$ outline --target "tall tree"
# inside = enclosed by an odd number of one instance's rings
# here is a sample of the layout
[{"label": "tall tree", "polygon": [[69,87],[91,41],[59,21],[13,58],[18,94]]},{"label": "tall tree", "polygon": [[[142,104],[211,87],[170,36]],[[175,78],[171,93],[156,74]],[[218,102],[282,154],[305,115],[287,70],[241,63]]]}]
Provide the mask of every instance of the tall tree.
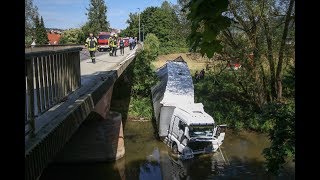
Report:
[{"label": "tall tree", "polygon": [[[295,5],[294,0],[229,0],[227,12],[225,8],[225,3],[216,0],[196,1],[191,0],[187,7],[190,12],[188,17],[192,22],[192,28],[191,39],[195,50],[200,49],[201,54],[206,54],[210,57],[217,49],[221,49],[219,56],[223,61],[230,62],[235,59],[240,62],[242,66],[242,70],[233,74],[245,97],[252,102],[256,104],[258,112],[264,112],[266,107],[272,106],[268,116],[264,116],[273,120],[274,124],[274,128],[270,131],[269,136],[272,142],[272,146],[263,152],[267,160],[267,166],[270,171],[276,173],[287,160],[295,155],[294,106],[293,97],[282,97],[282,74],[286,71],[290,71],[283,66],[286,64],[290,66],[294,64],[294,41],[292,44],[294,33],[294,13]],[[226,22],[219,17],[222,13],[231,20],[231,26],[217,31],[213,28],[214,24],[218,29],[221,22],[225,28]],[[220,35],[216,35],[220,30]],[[288,95],[293,94],[289,92]]]},{"label": "tall tree", "polygon": [[[153,33],[157,37],[161,43],[160,44],[160,53],[165,54],[180,51],[180,48],[186,48],[186,34],[180,33],[183,28],[180,24],[180,22],[174,6],[170,4],[165,0],[160,7],[147,7],[140,15],[141,23],[144,27],[144,33],[146,37],[148,33]],[[129,26],[124,30],[123,35],[132,36],[138,36],[139,29],[139,17],[137,13],[130,13],[127,22]]]},{"label": "tall tree", "polygon": [[222,47],[219,40],[216,38],[220,31],[225,29],[230,26],[230,21],[228,17],[222,15],[226,10],[227,12],[228,1],[224,0],[205,0],[200,1],[194,0],[190,0],[187,6],[189,12],[187,17],[191,22],[191,33],[188,39],[192,50],[195,51],[200,51],[202,55],[206,54],[209,58],[213,57],[214,52],[220,52],[222,49]]},{"label": "tall tree", "polygon": [[48,42],[48,38],[46,30],[44,24],[43,18],[41,17],[40,21],[38,16],[35,21],[35,34],[36,44],[41,45],[47,44]]},{"label": "tall tree", "polygon": [[49,40],[48,39],[47,31],[45,27],[43,18],[41,15],[40,22],[40,31],[38,41],[39,44],[48,44]]},{"label": "tall tree", "polygon": [[89,8],[87,8],[88,12],[88,13],[85,14],[88,16],[88,22],[84,25],[83,29],[85,34],[87,35],[90,32],[94,33],[96,35],[98,32],[103,31],[109,31],[109,23],[107,20],[107,14],[106,16],[107,11],[107,7],[104,1],[105,0],[90,0]]},{"label": "tall tree", "polygon": [[35,28],[35,22],[39,14],[38,15],[38,10],[37,6],[34,6],[33,1],[34,0],[25,0],[25,43],[27,44],[31,44],[32,40],[32,38],[35,34],[34,30]]}]

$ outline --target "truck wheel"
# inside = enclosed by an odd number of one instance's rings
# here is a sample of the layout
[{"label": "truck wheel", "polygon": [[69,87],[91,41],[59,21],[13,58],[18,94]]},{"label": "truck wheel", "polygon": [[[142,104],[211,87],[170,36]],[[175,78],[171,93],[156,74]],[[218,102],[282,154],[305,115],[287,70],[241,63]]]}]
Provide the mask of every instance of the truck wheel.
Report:
[{"label": "truck wheel", "polygon": [[178,154],[178,148],[176,143],[174,143],[172,147],[172,150],[174,154]]}]

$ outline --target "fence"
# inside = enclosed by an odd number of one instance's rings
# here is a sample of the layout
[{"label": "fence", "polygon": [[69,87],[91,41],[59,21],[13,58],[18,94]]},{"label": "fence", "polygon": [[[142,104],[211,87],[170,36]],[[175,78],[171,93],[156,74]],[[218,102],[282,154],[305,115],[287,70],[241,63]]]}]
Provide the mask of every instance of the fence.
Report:
[{"label": "fence", "polygon": [[36,118],[51,108],[65,99],[69,94],[77,89],[81,86],[80,71],[80,52],[83,47],[74,47],[68,48],[47,51],[25,52],[25,76],[26,80],[25,119],[25,136],[30,135],[28,134],[34,135]]}]

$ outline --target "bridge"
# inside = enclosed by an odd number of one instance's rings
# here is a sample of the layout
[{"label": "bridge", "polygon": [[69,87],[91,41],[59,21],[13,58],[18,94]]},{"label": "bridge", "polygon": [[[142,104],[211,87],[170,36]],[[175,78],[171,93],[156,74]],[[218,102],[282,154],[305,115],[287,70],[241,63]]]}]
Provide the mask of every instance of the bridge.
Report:
[{"label": "bridge", "polygon": [[[109,112],[112,95],[114,91],[119,91],[113,86],[134,60],[141,45],[138,45],[135,49],[131,50],[125,47],[125,53],[123,57],[118,50],[118,56],[111,56],[106,52],[96,57],[96,64],[91,63],[88,52],[81,46],[50,46],[35,48],[25,48],[25,60],[26,64],[25,75],[26,79],[25,140],[25,179],[38,179],[43,170],[62,150],[71,138],[78,130],[91,113],[96,114],[102,119],[119,118],[119,113],[115,112]],[[84,140],[79,137],[78,143]],[[116,126],[122,129],[122,124]],[[88,143],[84,146],[93,146]],[[113,159],[119,158],[115,157]]]}]

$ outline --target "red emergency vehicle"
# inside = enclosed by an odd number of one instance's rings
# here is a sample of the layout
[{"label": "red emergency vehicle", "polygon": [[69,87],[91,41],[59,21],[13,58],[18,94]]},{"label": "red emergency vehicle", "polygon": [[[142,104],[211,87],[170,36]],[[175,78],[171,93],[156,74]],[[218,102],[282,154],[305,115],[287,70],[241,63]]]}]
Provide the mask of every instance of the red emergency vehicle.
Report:
[{"label": "red emergency vehicle", "polygon": [[98,51],[109,50],[108,40],[111,35],[111,33],[109,32],[100,32],[98,35]]}]

